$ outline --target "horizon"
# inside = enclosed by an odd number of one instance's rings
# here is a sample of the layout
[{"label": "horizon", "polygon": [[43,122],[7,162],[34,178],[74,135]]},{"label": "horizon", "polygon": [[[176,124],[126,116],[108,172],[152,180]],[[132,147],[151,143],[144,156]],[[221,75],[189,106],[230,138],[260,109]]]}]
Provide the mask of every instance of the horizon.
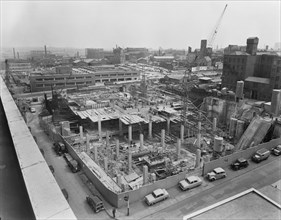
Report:
[{"label": "horizon", "polygon": [[248,1],[244,2],[226,1],[161,1],[118,1],[114,2],[110,1],[67,1],[49,2],[43,1],[39,2],[29,1],[14,2],[4,1],[1,5],[1,21],[2,25],[1,36],[1,48],[41,47],[45,46],[49,47],[70,48],[98,48],[111,49],[117,45],[123,48],[130,47],[142,47],[155,49],[160,48],[186,49],[190,45],[193,50],[200,47],[200,39],[208,39],[226,4],[228,5],[212,48],[224,48],[230,45],[245,45],[248,37],[257,36],[259,40],[259,47],[264,48],[266,44],[271,48],[280,41],[280,1]]}]

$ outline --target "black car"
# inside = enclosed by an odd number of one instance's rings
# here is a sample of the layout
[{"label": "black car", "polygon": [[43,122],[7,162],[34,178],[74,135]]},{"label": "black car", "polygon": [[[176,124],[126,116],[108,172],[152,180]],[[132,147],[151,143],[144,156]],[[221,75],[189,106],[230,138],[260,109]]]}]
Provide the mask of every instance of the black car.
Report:
[{"label": "black car", "polygon": [[281,155],[281,145],[277,145],[276,147],[272,148],[271,152],[273,152],[271,153],[277,156]]},{"label": "black car", "polygon": [[231,164],[231,168],[234,170],[238,170],[248,167],[249,164],[247,160],[243,158],[241,158],[237,159],[234,163]]}]

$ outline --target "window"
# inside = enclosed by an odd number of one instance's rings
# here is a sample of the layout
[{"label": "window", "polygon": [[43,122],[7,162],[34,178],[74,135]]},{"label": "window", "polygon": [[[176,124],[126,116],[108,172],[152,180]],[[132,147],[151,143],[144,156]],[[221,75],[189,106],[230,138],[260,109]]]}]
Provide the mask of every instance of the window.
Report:
[{"label": "window", "polygon": [[93,77],[90,76],[86,76],[87,79],[88,77],[88,79]]},{"label": "window", "polygon": [[49,81],[54,80],[54,78],[45,78],[45,81]]},{"label": "window", "polygon": [[276,78],[276,81],[279,81],[279,76],[276,76],[275,80]]},{"label": "window", "polygon": [[116,74],[110,74],[110,76],[116,76]]},{"label": "window", "polygon": [[36,84],[36,87],[43,87],[43,84]]},{"label": "window", "polygon": [[87,81],[86,84],[92,84],[92,82],[91,81]]},{"label": "window", "polygon": [[75,82],[68,82],[67,85],[75,85]]},{"label": "window", "polygon": [[76,82],[76,84],[84,84],[84,82]]},{"label": "window", "polygon": [[41,78],[37,78],[36,81],[43,81],[43,79]]},{"label": "window", "polygon": [[57,80],[65,80],[65,78],[54,78]]},{"label": "window", "polygon": [[76,77],[76,79],[84,79],[84,77]]}]

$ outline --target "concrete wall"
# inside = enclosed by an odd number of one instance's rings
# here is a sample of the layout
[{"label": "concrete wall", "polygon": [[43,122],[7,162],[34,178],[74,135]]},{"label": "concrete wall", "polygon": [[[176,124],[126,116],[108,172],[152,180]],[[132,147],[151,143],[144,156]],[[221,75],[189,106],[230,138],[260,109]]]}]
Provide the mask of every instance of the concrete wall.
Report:
[{"label": "concrete wall", "polygon": [[248,159],[258,150],[262,148],[271,149],[279,144],[281,144],[281,138],[277,138],[279,139],[274,139],[269,142],[257,145],[257,146],[241,151],[239,151],[230,155],[223,157],[222,157],[218,159],[204,164],[203,170],[202,174],[205,175],[212,170],[217,167],[227,167],[237,159],[241,157]]}]

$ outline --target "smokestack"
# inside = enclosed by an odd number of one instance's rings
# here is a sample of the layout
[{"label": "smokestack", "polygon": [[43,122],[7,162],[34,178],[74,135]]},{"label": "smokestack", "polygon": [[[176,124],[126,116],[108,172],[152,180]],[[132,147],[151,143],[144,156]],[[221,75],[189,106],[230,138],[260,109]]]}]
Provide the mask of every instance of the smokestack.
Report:
[{"label": "smokestack", "polygon": [[45,56],[47,56],[47,49],[45,44],[44,46]]},{"label": "smokestack", "polygon": [[20,59],[19,54],[19,52],[17,52],[17,56],[19,60]]},{"label": "smokestack", "polygon": [[16,59],[15,48],[13,48],[13,53],[14,59]]}]

